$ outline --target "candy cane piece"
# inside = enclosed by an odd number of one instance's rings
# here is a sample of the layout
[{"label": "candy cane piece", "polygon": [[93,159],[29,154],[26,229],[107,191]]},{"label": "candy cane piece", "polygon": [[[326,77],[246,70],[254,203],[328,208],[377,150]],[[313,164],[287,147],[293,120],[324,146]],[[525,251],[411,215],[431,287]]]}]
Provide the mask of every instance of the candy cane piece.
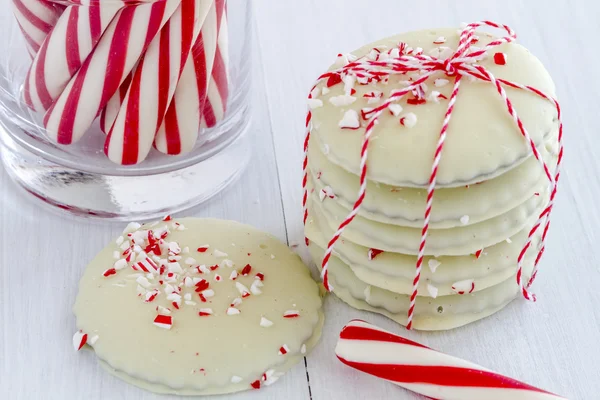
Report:
[{"label": "candy cane piece", "polygon": [[147,156],[176,89],[182,70],[210,7],[212,2],[199,2],[195,0],[183,0],[178,8],[151,43],[135,70],[131,85],[107,138],[105,146],[105,153],[113,162],[126,165],[136,164],[144,160]]},{"label": "candy cane piece", "polygon": [[180,0],[166,0],[157,2],[145,3],[134,6],[127,6],[120,10],[103,35],[93,52],[86,60],[75,76],[71,79],[66,88],[45,115],[44,122],[48,136],[60,144],[70,144],[79,140],[85,133],[136,64],[152,40],[179,6]]},{"label": "candy cane piece", "polygon": [[54,4],[50,1],[44,0],[12,0],[14,14],[27,43],[30,53],[33,57],[39,50],[47,36],[52,30],[64,8]]},{"label": "candy cane piece", "polygon": [[555,400],[564,398],[496,373],[467,361],[441,353],[360,320],[354,320],[344,327],[340,334],[340,338],[335,349],[338,359],[343,363],[358,370],[389,381],[414,392],[433,398],[443,400],[507,400]]},{"label": "candy cane piece", "polygon": [[[53,103],[60,95],[70,80],[77,72],[99,41],[102,35],[119,10],[125,6],[123,2],[115,0],[111,1],[95,2],[91,5],[72,5],[68,7],[58,20],[54,28],[42,45],[33,62],[26,79],[24,86],[24,96],[26,104],[35,111],[44,112],[48,110]],[[86,0],[87,4],[91,0]]]},{"label": "candy cane piece", "polygon": [[163,122],[155,138],[155,147],[164,154],[176,155],[191,151],[197,140],[201,122],[201,115],[206,99],[207,87],[209,83],[217,46],[218,30],[218,22],[217,15],[221,13],[217,9],[224,6],[223,1],[216,1],[211,8],[202,27],[200,34],[186,63],[174,96]]},{"label": "candy cane piece", "polygon": [[219,24],[218,28],[219,32],[216,55],[211,75],[211,80],[208,87],[207,98],[204,105],[203,114],[203,118],[201,124],[201,128],[212,128],[219,122],[223,120],[226,110],[229,93],[229,85],[230,85],[228,72],[229,66],[228,50],[229,42],[226,4],[222,13],[219,17]]}]

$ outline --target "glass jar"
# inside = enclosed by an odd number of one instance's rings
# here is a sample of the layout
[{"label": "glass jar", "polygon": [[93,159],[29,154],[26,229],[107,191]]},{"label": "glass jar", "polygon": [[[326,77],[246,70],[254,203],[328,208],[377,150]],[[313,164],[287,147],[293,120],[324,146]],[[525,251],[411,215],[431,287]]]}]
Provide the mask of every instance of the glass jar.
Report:
[{"label": "glass jar", "polygon": [[0,42],[0,143],[3,165],[13,181],[31,195],[51,207],[81,216],[120,220],[148,219],[183,210],[207,200],[231,183],[242,172],[250,157],[247,133],[250,120],[248,95],[251,73],[252,1],[200,0],[151,0],[128,4],[123,0],[54,1],[50,0],[10,0],[14,6],[0,10],[0,32],[4,40]]}]

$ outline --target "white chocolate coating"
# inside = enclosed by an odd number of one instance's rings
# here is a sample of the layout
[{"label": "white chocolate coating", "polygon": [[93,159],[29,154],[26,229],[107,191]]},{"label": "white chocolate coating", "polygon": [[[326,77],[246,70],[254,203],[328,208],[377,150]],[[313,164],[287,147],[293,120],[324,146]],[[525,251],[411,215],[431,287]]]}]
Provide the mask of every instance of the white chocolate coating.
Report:
[{"label": "white chocolate coating", "polygon": [[[465,78],[462,83],[450,124],[438,175],[438,187],[455,187],[490,179],[515,167],[530,155],[530,150],[509,114],[503,101],[492,84],[476,81],[472,82]],[[400,103],[406,113],[413,113],[417,118],[417,124],[410,128],[400,126],[398,118],[390,113],[383,113],[373,133],[372,142],[369,148],[368,178],[375,181],[401,187],[425,187],[429,177],[435,149],[448,101],[432,102],[419,105],[409,105],[404,98]],[[328,145],[330,161],[353,173],[358,175],[364,127],[356,130],[342,129],[337,125],[348,109],[360,112],[361,108],[372,107],[362,95],[373,90],[383,91],[385,97],[393,90],[403,87],[395,75],[388,84],[356,85],[355,101],[349,105],[335,106],[329,99],[344,94],[344,84],[333,85],[327,94],[319,97],[324,106],[313,109],[313,136],[321,146]],[[535,87],[553,97],[555,90],[554,83],[540,61],[521,45],[511,43],[495,47],[491,53],[503,52],[508,60],[506,65],[494,65],[493,56],[479,62],[496,77]],[[522,90],[507,88],[507,94],[536,144],[540,144],[557,129],[556,112],[553,105],[546,100]],[[459,37],[456,29],[448,28],[405,33],[369,44],[352,53],[360,58],[376,46],[394,47],[401,41],[414,48],[421,47],[426,55],[437,46],[433,41],[443,35],[447,41],[441,46],[456,49]],[[449,85],[435,89],[449,98],[455,79],[440,72],[427,83],[433,87],[433,79],[444,78],[450,81]],[[488,35],[479,33],[480,39],[476,46],[481,48],[493,39]]]},{"label": "white chocolate coating", "polygon": [[[77,320],[77,328],[90,335],[98,335],[99,339],[93,344],[93,349],[104,366],[116,375],[131,383],[157,392],[194,395],[226,393],[251,389],[251,383],[259,380],[262,386],[272,383],[303,356],[303,344],[309,351],[319,339],[322,325],[321,299],[318,286],[312,279],[308,270],[297,255],[272,236],[245,225],[230,221],[188,218],[156,225],[150,229],[157,231],[163,226],[180,223],[186,230],[172,230],[165,240],[178,243],[181,249],[189,248],[189,253],[181,255],[180,265],[184,275],[208,280],[215,296],[206,295],[206,302],[202,302],[194,287],[182,286],[182,295],[189,293],[194,304],[182,302],[179,310],[175,309],[162,291],[151,303],[146,303],[137,294],[141,274],[128,267],[109,277],[104,277],[102,273],[114,264],[113,252],[120,249],[118,245],[110,244],[90,263],[83,276],[74,309]],[[173,320],[171,330],[153,326],[157,306],[170,307]],[[235,306],[241,313],[229,316],[227,310],[241,297],[239,283],[253,292]],[[197,274],[189,273],[196,265],[219,266],[216,270]],[[235,281],[229,278],[234,269],[239,272],[248,264],[252,266],[251,272],[246,276],[239,275]],[[264,274],[263,286],[253,287],[258,272]],[[298,311],[299,318],[285,318],[283,314],[290,310]],[[199,317],[200,309],[211,308],[213,315]],[[266,328],[260,324],[262,316],[274,324]],[[209,243],[209,249],[202,254],[195,249]],[[268,372],[273,378],[264,380],[260,377]],[[279,355],[282,346],[287,348],[287,354]],[[147,280],[152,284],[165,277]]]}]

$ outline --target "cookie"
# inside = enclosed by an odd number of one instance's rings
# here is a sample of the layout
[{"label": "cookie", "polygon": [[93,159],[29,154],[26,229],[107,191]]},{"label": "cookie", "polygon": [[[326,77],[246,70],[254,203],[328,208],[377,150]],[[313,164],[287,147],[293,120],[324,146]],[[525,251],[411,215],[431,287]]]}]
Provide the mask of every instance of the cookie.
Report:
[{"label": "cookie", "polygon": [[314,347],[320,336],[323,323],[322,302],[318,286],[312,279],[308,270],[297,255],[271,235],[232,221],[187,218],[163,221],[142,226],[131,224],[123,235],[104,249],[89,265],[83,275],[74,308],[78,331],[74,340],[77,348],[86,343],[96,354],[102,366],[118,377],[132,384],[155,392],[185,395],[221,394],[259,388],[272,384]]},{"label": "cookie", "polygon": [[[447,133],[447,138],[437,177],[437,187],[457,187],[492,179],[510,170],[530,157],[531,149],[522,136],[493,85],[463,79]],[[408,96],[397,103],[403,108],[399,116],[387,111],[381,115],[369,149],[368,176],[370,180],[395,186],[426,188],[431,171],[431,164],[447,106],[444,101],[410,102]],[[401,82],[419,77],[418,73],[408,73],[403,77],[393,76],[387,81],[365,85],[355,85],[352,97],[345,95],[344,84],[331,85],[326,93],[317,97],[323,106],[313,108],[311,138],[317,141],[320,147],[329,149],[328,160],[358,176],[364,127],[341,123],[345,114],[360,116],[363,108],[371,107],[368,96],[374,92],[381,93],[383,98],[388,98],[391,91],[404,87]],[[525,48],[517,43],[507,43],[494,48],[494,53],[501,53],[509,61],[502,65],[496,65],[492,56],[478,62],[496,77],[534,87],[553,97],[555,93],[555,85],[542,63]],[[521,90],[506,88],[507,94],[536,145],[542,146],[544,140],[556,134],[558,127],[556,110],[551,102]],[[424,54],[443,58],[446,52],[449,56],[457,47],[459,36],[457,30],[449,28],[410,32],[387,38],[365,46],[351,53],[357,57],[367,55],[373,48],[392,49],[402,41],[412,48],[421,48]],[[428,85],[440,95],[449,99],[453,84],[446,84],[441,86]],[[481,49],[494,39],[490,34],[477,33],[479,40],[476,46]],[[409,115],[412,123],[399,127],[399,117]],[[430,80],[448,78],[442,70]],[[444,44],[434,43],[439,36],[444,38]],[[328,83],[322,82],[317,88],[321,91]],[[329,70],[337,69],[341,65],[334,64]]]}]

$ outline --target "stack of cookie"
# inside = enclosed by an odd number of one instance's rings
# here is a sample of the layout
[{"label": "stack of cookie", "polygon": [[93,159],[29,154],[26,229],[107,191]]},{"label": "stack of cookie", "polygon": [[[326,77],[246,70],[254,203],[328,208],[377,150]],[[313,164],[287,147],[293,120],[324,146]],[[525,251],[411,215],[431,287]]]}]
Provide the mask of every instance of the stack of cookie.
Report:
[{"label": "stack of cookie", "polygon": [[[533,141],[526,141],[494,85],[481,79],[462,77],[439,165],[412,325],[416,329],[437,330],[454,328],[491,315],[505,306],[520,293],[515,277],[519,254],[540,214],[548,205],[549,179],[541,164],[556,165],[558,153],[558,120],[555,104],[526,90],[507,87],[505,92]],[[368,149],[366,194],[356,216],[343,231],[328,261],[328,279],[335,295],[353,307],[380,313],[406,326],[422,233],[432,166],[441,130],[458,74],[448,69],[433,72],[423,83],[391,104],[378,117],[371,134]],[[365,59],[375,62],[409,55],[446,59],[456,52],[460,33],[452,29],[413,32],[388,38],[341,56],[315,87],[310,96],[310,139],[307,146],[307,208],[306,233],[312,257],[320,266],[330,240],[355,207],[360,188],[361,154],[369,119],[365,114],[424,76],[423,71],[404,69],[372,80],[343,68]],[[550,96],[554,95],[554,84],[541,63],[523,47],[514,43],[505,43],[485,52],[479,51],[496,39],[489,34],[479,33],[471,38],[471,46],[465,54],[481,54],[473,58],[470,65],[483,67],[497,78],[533,87]],[[541,226],[535,235],[523,262],[524,276],[530,277],[540,248]],[[538,151],[540,160],[532,155],[532,142]]]}]

